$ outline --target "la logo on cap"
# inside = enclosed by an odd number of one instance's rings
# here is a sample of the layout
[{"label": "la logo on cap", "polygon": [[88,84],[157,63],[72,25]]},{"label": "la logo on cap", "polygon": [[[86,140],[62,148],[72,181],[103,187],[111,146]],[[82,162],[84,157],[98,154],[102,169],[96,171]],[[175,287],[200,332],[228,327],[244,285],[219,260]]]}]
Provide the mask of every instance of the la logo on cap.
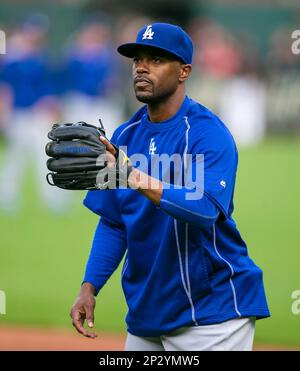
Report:
[{"label": "la logo on cap", "polygon": [[143,39],[142,37],[143,41],[145,39],[153,39],[154,31],[152,31],[152,25],[148,25],[146,30],[143,35]]}]

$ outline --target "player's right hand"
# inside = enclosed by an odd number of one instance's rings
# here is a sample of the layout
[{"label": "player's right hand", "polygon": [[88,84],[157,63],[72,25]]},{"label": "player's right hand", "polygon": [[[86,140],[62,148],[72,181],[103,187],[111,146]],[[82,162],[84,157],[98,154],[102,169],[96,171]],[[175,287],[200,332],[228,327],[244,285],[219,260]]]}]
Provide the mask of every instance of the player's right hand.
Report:
[{"label": "player's right hand", "polygon": [[87,331],[84,327],[85,320],[89,328],[92,328],[94,325],[94,310],[96,305],[96,301],[94,295],[94,287],[88,283],[84,283],[81,288],[80,293],[75,302],[71,310],[70,315],[72,319],[72,324],[79,333],[86,337],[92,338],[93,339],[97,337],[97,334]]}]

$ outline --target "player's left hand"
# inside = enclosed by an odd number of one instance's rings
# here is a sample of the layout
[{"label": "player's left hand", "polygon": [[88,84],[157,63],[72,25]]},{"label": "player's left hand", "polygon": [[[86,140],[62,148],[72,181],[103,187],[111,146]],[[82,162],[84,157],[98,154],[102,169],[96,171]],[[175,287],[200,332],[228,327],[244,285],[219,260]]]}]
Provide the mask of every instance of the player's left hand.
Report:
[{"label": "player's left hand", "polygon": [[99,139],[105,145],[106,149],[106,158],[107,166],[112,169],[116,166],[116,161],[117,163],[116,156],[117,152],[115,148],[108,140],[108,139],[101,135]]},{"label": "player's left hand", "polygon": [[127,188],[127,181],[132,168],[130,161],[125,152],[110,142],[105,137],[105,133],[104,128],[95,127],[84,122],[80,122],[75,124],[54,125],[48,135],[51,140],[46,146],[46,154],[51,157],[47,162],[47,166],[51,173],[47,174],[47,179],[50,184],[64,189],[79,190],[113,189],[122,186]]}]

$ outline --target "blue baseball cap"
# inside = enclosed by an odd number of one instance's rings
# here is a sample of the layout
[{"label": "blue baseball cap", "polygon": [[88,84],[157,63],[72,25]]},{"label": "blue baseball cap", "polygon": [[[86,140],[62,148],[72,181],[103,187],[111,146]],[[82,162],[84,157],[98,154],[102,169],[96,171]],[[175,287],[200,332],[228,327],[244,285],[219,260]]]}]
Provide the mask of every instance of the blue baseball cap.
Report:
[{"label": "blue baseball cap", "polygon": [[136,43],[128,43],[120,45],[117,49],[120,54],[127,57],[132,58],[135,56],[138,49],[143,46],[151,47],[166,51],[177,57],[187,64],[192,64],[193,47],[193,43],[189,35],[179,26],[165,23],[153,23],[145,26],[137,33]]}]

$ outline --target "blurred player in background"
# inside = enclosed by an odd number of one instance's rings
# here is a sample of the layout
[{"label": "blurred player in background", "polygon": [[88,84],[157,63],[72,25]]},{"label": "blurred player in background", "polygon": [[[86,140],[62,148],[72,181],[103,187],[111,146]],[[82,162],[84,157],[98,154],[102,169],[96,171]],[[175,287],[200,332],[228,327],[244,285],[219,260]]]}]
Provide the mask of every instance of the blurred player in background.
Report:
[{"label": "blurred player in background", "polygon": [[61,80],[64,84],[62,88],[65,94],[64,107],[64,117],[69,122],[75,122],[83,120],[89,123],[97,123],[101,115],[101,119],[105,125],[108,137],[112,137],[111,136],[118,123],[122,121],[123,101],[121,95],[116,94],[116,88],[118,69],[115,53],[111,46],[110,29],[108,22],[104,17],[99,15],[86,20],[79,32],[75,35],[74,40],[68,48],[63,75]]},{"label": "blurred player in background", "polygon": [[47,19],[41,15],[35,14],[26,19],[20,27],[15,30],[8,42],[8,51],[0,71],[0,87],[5,101],[6,113],[6,119],[4,123],[4,131],[7,138],[8,146],[0,174],[0,209],[9,213],[16,211],[19,205],[22,187],[22,182],[25,166],[33,164],[36,166],[39,189],[43,199],[48,208],[56,212],[64,211],[69,195],[62,190],[50,188],[45,180],[46,167],[45,162],[46,157],[44,150],[46,136],[49,126],[58,119],[59,115],[52,75],[45,49],[45,39],[47,28]]},{"label": "blurred player in background", "polygon": [[217,112],[227,124],[238,146],[243,147],[254,145],[263,139],[266,131],[266,116],[265,85],[258,76],[255,59],[257,55],[257,51],[250,39],[243,42],[219,24],[208,18],[204,20],[194,20],[191,28],[196,45],[194,77],[189,82],[189,89],[193,97],[200,100],[207,106]]}]

